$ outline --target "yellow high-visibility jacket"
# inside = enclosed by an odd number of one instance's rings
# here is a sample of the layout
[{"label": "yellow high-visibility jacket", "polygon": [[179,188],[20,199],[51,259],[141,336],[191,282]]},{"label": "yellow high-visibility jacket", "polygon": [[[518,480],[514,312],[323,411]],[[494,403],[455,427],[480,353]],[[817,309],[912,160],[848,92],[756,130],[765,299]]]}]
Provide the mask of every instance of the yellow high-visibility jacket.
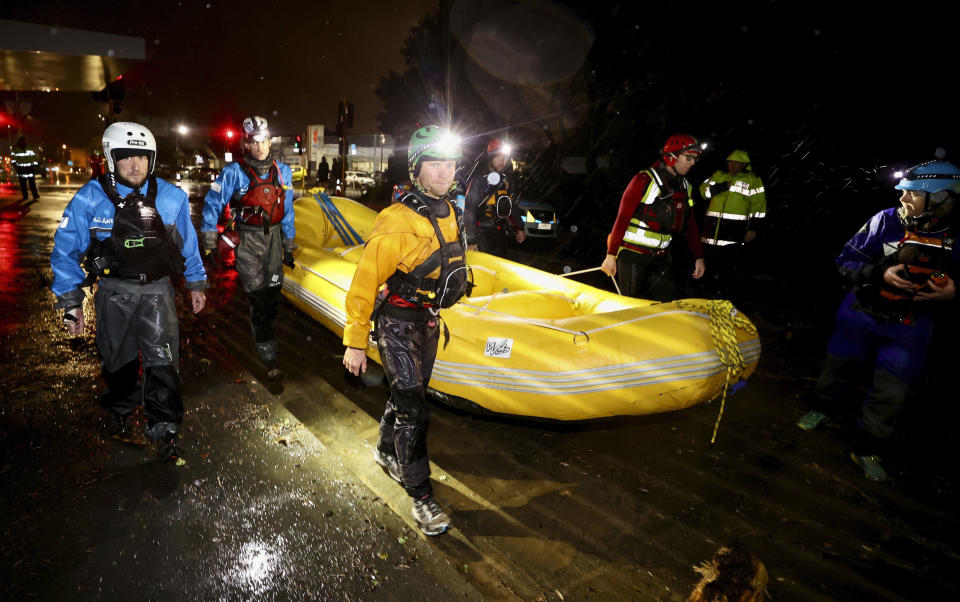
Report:
[{"label": "yellow high-visibility jacket", "polygon": [[[381,286],[398,270],[408,273],[439,249],[440,245],[429,219],[401,203],[395,203],[380,212],[375,220],[374,227],[365,245],[345,301],[347,319],[344,331],[343,342],[346,346],[365,350],[371,326],[370,321],[377,295]],[[445,241],[456,241],[460,236],[455,210],[451,205],[447,217],[437,219]],[[439,266],[429,277],[439,277]]]}]

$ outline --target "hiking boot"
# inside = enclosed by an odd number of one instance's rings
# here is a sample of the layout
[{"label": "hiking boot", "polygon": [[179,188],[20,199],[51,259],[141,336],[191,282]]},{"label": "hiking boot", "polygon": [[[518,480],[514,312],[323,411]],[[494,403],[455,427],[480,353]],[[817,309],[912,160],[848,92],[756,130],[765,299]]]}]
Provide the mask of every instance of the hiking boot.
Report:
[{"label": "hiking boot", "polygon": [[157,454],[160,461],[163,462],[177,461],[183,457],[183,453],[178,443],[178,439],[176,433],[168,433],[157,440]]},{"label": "hiking boot", "polygon": [[428,495],[414,501],[412,514],[422,532],[429,536],[435,536],[444,533],[450,526],[450,517],[442,510],[440,506],[432,496]]},{"label": "hiking boot", "polygon": [[880,464],[881,460],[877,455],[858,455],[854,452],[851,452],[851,459],[863,469],[866,477],[870,480],[877,482],[887,482],[889,477]]},{"label": "hiking boot", "polygon": [[146,445],[142,437],[135,435],[132,422],[129,415],[123,416],[111,411],[108,420],[108,428],[111,438],[126,443],[136,445]]},{"label": "hiking boot", "polygon": [[799,419],[795,424],[804,431],[813,431],[822,423],[828,420],[828,416],[818,411],[810,411]]},{"label": "hiking boot", "polygon": [[394,455],[382,452],[379,448],[375,447],[374,450],[374,460],[379,465],[388,473],[391,478],[397,482],[402,484],[401,470],[397,459]]}]

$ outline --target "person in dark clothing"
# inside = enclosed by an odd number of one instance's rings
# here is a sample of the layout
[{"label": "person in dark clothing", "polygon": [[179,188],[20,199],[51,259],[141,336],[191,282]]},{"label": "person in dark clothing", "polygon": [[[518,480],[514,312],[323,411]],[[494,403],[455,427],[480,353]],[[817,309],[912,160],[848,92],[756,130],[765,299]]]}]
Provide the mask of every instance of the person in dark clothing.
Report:
[{"label": "person in dark clothing", "polygon": [[836,315],[836,328],[828,343],[827,354],[811,403],[812,409],[796,423],[802,430],[811,431],[855,396],[854,387],[865,368],[872,367],[872,385],[861,406],[850,456],[869,479],[882,482],[890,478],[881,464],[881,455],[891,451],[889,443],[897,418],[911,395],[914,383],[924,366],[934,330],[934,314],[939,310],[956,311],[956,279],[960,265],[960,247],[955,246],[958,230],[956,205],[960,197],[960,168],[946,161],[928,161],[907,170],[895,188],[901,191],[900,206],[879,212],[847,242],[836,261],[840,271],[851,286]]},{"label": "person in dark clothing", "polygon": [[332,161],[331,168],[328,178],[329,182],[331,183],[335,194],[342,194],[345,184],[342,180],[342,171],[339,158],[335,157]]},{"label": "person in dark clothing", "polygon": [[317,173],[316,177],[318,186],[326,187],[328,183],[330,174],[330,167],[325,156],[323,156],[317,168]]},{"label": "person in dark clothing", "polygon": [[[150,130],[136,123],[120,122],[108,126],[103,137],[104,152],[110,173],[91,180],[78,191],[67,206],[56,233],[51,260],[56,308],[64,310],[64,324],[70,334],[79,335],[84,330],[83,287],[99,281],[94,300],[96,315],[96,343],[101,356],[103,376],[107,386],[100,403],[110,411],[111,436],[125,442],[138,442],[129,418],[142,402],[147,418],[146,434],[156,441],[160,459],[167,461],[182,458],[178,436],[184,413],[179,372],[179,334],[173,280],[183,273],[194,313],[199,313],[205,305],[206,274],[201,260],[187,196],[181,189],[151,175],[156,161],[156,142]],[[142,361],[143,375],[142,386],[137,383]]]},{"label": "person in dark clothing", "polygon": [[16,147],[12,151],[12,159],[20,185],[23,201],[28,200],[28,185],[34,200],[39,200],[36,179],[37,172],[39,168],[39,162],[37,153],[31,148],[27,147],[26,138],[21,136],[18,140]]},{"label": "person in dark clothing", "polygon": [[503,255],[506,248],[508,232],[519,245],[526,240],[526,232],[520,214],[515,192],[505,172],[510,156],[510,147],[506,145],[498,138],[494,138],[489,143],[478,167],[467,181],[464,200],[465,226],[468,248],[498,255]]},{"label": "person in dark clothing", "polygon": [[676,285],[669,246],[676,234],[683,234],[695,260],[692,277],[699,280],[705,272],[705,265],[698,227],[692,213],[691,184],[684,178],[699,158],[702,148],[694,137],[686,135],[677,135],[669,137],[661,151],[661,159],[651,167],[635,175],[624,192],[621,199],[617,217],[607,240],[607,254],[600,267],[606,274],[617,277],[623,295],[669,302],[675,298]]}]

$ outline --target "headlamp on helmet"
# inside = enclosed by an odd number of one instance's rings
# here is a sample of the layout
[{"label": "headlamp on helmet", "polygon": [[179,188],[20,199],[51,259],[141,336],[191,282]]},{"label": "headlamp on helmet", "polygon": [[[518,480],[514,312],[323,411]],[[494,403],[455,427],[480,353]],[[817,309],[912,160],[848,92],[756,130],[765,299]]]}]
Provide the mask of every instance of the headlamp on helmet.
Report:
[{"label": "headlamp on helmet", "polygon": [[258,116],[252,116],[243,120],[242,125],[243,138],[244,142],[260,142],[269,141],[271,136],[269,132],[267,119]]},{"label": "headlamp on helmet", "polygon": [[947,190],[960,194],[960,168],[953,164],[946,161],[935,160],[922,163],[912,167],[902,172],[897,172],[893,175],[901,179],[895,188],[901,190],[919,190],[931,193]]},{"label": "headlamp on helmet", "polygon": [[461,137],[451,133],[445,133],[440,139],[435,146],[424,153],[424,156],[436,157],[445,159],[454,158],[460,158],[460,153]]}]

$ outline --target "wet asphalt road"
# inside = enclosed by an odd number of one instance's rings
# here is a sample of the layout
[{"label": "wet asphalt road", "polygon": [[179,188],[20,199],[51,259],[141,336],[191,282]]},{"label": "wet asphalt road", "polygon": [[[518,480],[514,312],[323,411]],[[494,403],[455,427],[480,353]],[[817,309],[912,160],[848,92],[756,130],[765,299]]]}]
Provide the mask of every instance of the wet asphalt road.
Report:
[{"label": "wet asphalt road", "polygon": [[[182,374],[184,379],[186,466],[153,462],[150,448],[129,448],[104,439],[97,397],[99,386],[93,332],[71,339],[50,309],[48,258],[57,221],[71,191],[43,189],[39,204],[11,206],[12,188],[0,193],[0,358],[9,369],[0,383],[2,438],[2,599],[398,600],[499,599],[544,600],[684,600],[699,577],[693,570],[724,544],[741,541],[764,562],[770,574],[771,600],[886,600],[957,598],[956,457],[948,426],[913,415],[903,430],[926,435],[891,468],[894,484],[870,483],[849,459],[837,426],[809,435],[793,427],[822,352],[822,340],[774,309],[758,317],[765,354],[749,386],[729,402],[716,446],[708,445],[717,410],[715,403],[660,416],[621,418],[574,425],[524,422],[435,406],[429,438],[437,497],[450,510],[456,529],[436,539],[418,536],[403,491],[369,460],[386,388],[363,386],[342,372],[337,338],[283,302],[278,337],[286,375],[283,391],[268,390],[249,338],[245,304],[231,269],[217,269],[207,308],[198,318],[181,311]],[[203,189],[191,189],[194,213]]]}]

